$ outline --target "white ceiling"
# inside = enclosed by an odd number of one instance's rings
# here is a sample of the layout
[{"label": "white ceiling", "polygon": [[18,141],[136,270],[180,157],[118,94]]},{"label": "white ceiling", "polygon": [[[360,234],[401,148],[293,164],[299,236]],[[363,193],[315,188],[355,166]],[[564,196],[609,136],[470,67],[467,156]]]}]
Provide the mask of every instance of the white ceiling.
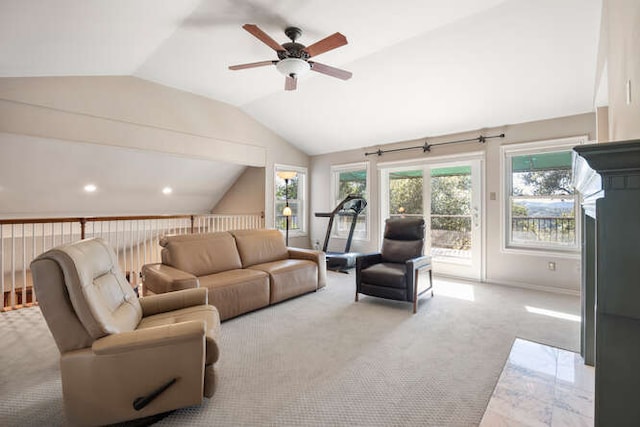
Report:
[{"label": "white ceiling", "polygon": [[[240,108],[310,155],[462,131],[593,111],[597,47],[602,0],[303,0],[67,0],[45,1],[3,0],[0,5],[0,77],[59,75],[131,75],[223,101]],[[228,65],[274,59],[276,53],[241,28],[243,23],[254,23],[282,44],[287,41],[282,31],[288,25],[299,26],[305,32],[299,42],[308,45],[337,31],[346,35],[350,44],[317,57],[319,62],[353,71],[353,79],[343,81],[315,73],[301,78],[296,92],[284,92],[284,79],[272,66],[231,72]]]},{"label": "white ceiling", "polygon": [[[90,216],[121,215],[186,214],[208,212],[212,209],[245,168],[234,164],[174,156],[156,152],[146,152],[118,147],[79,143],[0,133],[0,144],[2,151],[0,158],[0,218],[39,216]],[[94,184],[98,189],[93,193],[86,193],[82,188],[88,184]],[[169,196],[162,193],[164,186],[172,188],[173,192]],[[20,159],[30,159],[26,163]]]}]

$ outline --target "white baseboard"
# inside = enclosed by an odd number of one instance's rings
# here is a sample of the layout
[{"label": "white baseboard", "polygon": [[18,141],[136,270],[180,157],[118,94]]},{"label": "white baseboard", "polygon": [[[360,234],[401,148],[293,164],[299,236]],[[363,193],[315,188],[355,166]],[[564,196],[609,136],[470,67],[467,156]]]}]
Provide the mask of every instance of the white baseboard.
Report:
[{"label": "white baseboard", "polygon": [[496,281],[491,280],[479,281],[476,279],[437,273],[433,273],[434,279],[439,278],[457,280],[465,281],[473,283],[481,283],[511,287],[540,291],[558,294],[576,296],[580,297],[581,293],[580,290],[562,288],[538,285],[528,283],[518,282]]},{"label": "white baseboard", "polygon": [[545,286],[519,282],[507,282],[491,281],[487,281],[484,283],[512,287],[521,288],[534,290],[552,293],[575,296],[580,296],[581,292],[578,290]]}]

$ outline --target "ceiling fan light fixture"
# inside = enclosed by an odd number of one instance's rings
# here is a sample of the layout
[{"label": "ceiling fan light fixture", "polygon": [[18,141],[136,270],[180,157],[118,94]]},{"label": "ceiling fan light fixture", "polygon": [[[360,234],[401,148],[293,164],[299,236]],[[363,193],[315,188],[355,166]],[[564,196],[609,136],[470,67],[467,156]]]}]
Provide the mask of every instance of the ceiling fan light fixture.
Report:
[{"label": "ceiling fan light fixture", "polygon": [[[311,70],[318,73],[344,80],[349,80],[352,76],[351,72],[332,67],[315,61],[315,57],[319,55],[347,44],[347,38],[342,34],[337,32],[308,46],[295,42],[302,34],[302,30],[296,27],[289,27],[285,28],[285,35],[292,41],[282,44],[277,42],[255,24],[246,24],[242,27],[248,32],[277,53],[278,60],[269,61],[269,60],[229,66],[229,70],[238,70],[275,65],[278,71],[285,76],[285,91],[296,91],[298,78]],[[314,57],[314,61],[308,60]]]},{"label": "ceiling fan light fixture", "polygon": [[309,63],[303,59],[297,58],[286,58],[279,61],[276,65],[277,70],[282,74],[290,77],[297,78],[305,74],[309,71],[311,67]]}]

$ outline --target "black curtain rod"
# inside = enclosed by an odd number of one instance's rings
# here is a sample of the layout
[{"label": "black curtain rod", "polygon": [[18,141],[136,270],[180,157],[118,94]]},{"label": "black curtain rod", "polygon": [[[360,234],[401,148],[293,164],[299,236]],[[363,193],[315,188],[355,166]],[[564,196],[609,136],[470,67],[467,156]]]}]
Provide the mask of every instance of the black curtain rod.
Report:
[{"label": "black curtain rod", "polygon": [[380,156],[385,153],[397,152],[402,151],[417,149],[421,149],[425,152],[430,152],[432,147],[436,146],[475,141],[481,143],[485,143],[487,139],[498,138],[504,138],[506,134],[502,133],[502,134],[490,136],[481,136],[474,138],[451,141],[444,142],[432,144],[425,142],[422,146],[418,146],[401,148],[385,150],[380,149],[374,152],[366,152],[364,156],[375,155]]}]

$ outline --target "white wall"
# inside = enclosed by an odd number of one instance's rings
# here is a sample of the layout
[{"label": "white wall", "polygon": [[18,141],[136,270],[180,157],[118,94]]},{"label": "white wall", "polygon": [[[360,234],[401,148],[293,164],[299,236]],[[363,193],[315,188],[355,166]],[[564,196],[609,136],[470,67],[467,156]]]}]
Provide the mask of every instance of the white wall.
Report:
[{"label": "white wall", "polygon": [[[621,141],[640,138],[640,0],[606,0],[603,6],[604,26],[606,26],[606,41],[600,45],[599,56],[606,58],[606,63],[608,79],[609,134],[609,141]],[[627,103],[627,82],[630,82],[631,96],[631,103]]]},{"label": "white wall", "polygon": [[[371,224],[371,239],[367,241],[353,241],[352,250],[363,252],[377,251],[379,247],[379,180],[377,163],[458,154],[469,152],[484,151],[486,161],[485,165],[486,247],[486,278],[488,282],[549,288],[575,293],[580,289],[580,259],[555,256],[539,256],[503,253],[501,249],[500,216],[502,207],[499,201],[502,190],[500,178],[500,145],[586,135],[591,140],[595,138],[595,114],[590,113],[568,117],[506,126],[482,130],[484,135],[506,133],[505,139],[490,139],[485,144],[473,143],[434,147],[431,153],[424,154],[419,150],[385,154],[381,157],[375,156],[365,157],[364,153],[382,149],[398,148],[422,145],[425,141],[419,140],[311,157],[311,197],[310,201],[311,219],[311,241],[323,241],[327,223],[327,218],[315,218],[312,213],[330,211],[334,208],[330,192],[331,166],[367,160],[371,162],[371,199],[368,207]],[[469,132],[428,139],[430,144],[452,140],[477,137],[479,132]],[[332,238],[332,250],[344,249],[344,240]],[[556,262],[556,271],[549,271],[546,264],[550,261]],[[497,193],[497,200],[489,200],[489,192]]]}]

